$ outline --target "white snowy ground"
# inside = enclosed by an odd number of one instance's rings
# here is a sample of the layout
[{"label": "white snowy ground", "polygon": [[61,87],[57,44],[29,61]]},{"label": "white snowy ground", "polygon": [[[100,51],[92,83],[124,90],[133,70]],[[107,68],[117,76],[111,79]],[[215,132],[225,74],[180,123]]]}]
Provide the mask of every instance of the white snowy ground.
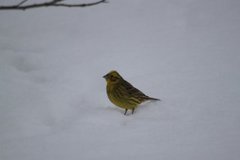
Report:
[{"label": "white snowy ground", "polygon": [[[82,9],[45,8],[25,11],[0,11],[0,150],[0,160],[6,160],[121,160],[125,159],[154,160],[238,160],[240,156],[240,45],[240,0],[109,0],[110,3]],[[148,103],[139,107],[134,115],[123,116],[123,110],[116,108],[108,101],[105,91],[105,82],[102,76],[112,69],[116,69],[130,82],[148,95],[162,99],[161,102]]]}]

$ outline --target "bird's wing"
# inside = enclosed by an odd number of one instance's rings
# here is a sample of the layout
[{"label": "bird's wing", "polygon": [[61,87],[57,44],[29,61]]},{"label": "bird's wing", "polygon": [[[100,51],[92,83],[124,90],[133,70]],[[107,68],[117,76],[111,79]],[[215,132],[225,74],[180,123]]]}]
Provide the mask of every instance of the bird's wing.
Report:
[{"label": "bird's wing", "polygon": [[124,81],[123,84],[124,88],[125,88],[127,93],[129,96],[137,99],[141,102],[148,99],[148,96],[147,96],[142,92],[129,83],[130,82]]}]

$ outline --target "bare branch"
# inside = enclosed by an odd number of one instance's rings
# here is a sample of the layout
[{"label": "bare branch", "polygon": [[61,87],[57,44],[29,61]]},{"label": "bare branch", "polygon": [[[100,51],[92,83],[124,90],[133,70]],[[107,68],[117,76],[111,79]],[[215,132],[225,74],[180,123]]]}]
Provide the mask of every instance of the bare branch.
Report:
[{"label": "bare branch", "polygon": [[106,0],[102,0],[95,2],[89,3],[73,4],[64,3],[62,2],[66,0],[52,0],[48,2],[38,3],[34,4],[24,5],[23,4],[29,0],[24,0],[19,3],[20,4],[14,5],[4,6],[0,6],[0,10],[24,10],[36,8],[45,7],[87,7],[97,5],[101,3],[107,3],[107,1]]}]

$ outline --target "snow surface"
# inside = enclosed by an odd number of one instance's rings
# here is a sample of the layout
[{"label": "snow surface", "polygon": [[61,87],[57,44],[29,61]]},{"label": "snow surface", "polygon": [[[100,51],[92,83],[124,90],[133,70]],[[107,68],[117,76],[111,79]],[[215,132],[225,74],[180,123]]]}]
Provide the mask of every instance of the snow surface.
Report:
[{"label": "snow surface", "polygon": [[[121,160],[125,159],[154,160],[238,160],[240,156],[240,75],[239,71],[240,63],[239,43],[240,39],[240,0],[234,0],[123,0],[109,0],[109,3],[92,7],[76,9],[60,8],[46,8],[23,11],[1,11],[0,18],[0,153],[0,160]],[[148,95],[162,99],[161,102],[146,103],[140,106],[133,115],[123,116],[124,111],[111,104],[107,98],[105,91],[105,82],[102,76],[112,69],[118,70],[124,78]]]}]

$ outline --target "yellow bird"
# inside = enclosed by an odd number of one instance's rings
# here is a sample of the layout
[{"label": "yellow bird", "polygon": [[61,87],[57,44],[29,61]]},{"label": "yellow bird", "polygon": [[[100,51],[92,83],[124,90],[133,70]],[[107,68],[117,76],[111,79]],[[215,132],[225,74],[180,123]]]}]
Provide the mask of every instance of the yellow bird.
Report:
[{"label": "yellow bird", "polygon": [[123,79],[117,71],[110,71],[109,73],[102,77],[106,79],[107,84],[106,89],[108,97],[111,102],[117,106],[125,109],[125,111],[124,115],[126,115],[128,110],[128,109],[132,110],[132,114],[133,114],[136,107],[143,102],[149,100],[156,100],[160,101],[160,99],[150,97],[146,95],[136,88],[130,84],[130,83]]}]

